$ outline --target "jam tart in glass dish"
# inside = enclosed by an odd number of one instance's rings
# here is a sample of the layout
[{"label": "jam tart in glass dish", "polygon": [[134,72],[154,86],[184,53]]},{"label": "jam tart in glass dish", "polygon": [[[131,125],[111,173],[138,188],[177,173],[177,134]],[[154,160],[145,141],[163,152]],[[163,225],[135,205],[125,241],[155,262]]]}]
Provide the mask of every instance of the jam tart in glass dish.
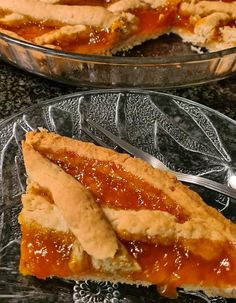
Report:
[{"label": "jam tart in glass dish", "polygon": [[87,54],[110,55],[115,54],[119,51],[127,50],[148,40],[156,38],[163,34],[175,33],[180,36],[183,40],[212,51],[220,50],[236,46],[236,1],[190,0],[72,0],[0,0],[0,32],[21,40],[25,40],[34,44],[74,53]]},{"label": "jam tart in glass dish", "polygon": [[200,196],[181,183],[170,173],[155,169],[143,161],[111,150],[44,131],[40,132],[29,132],[22,143],[24,159],[28,180],[26,193],[22,195],[23,208],[18,217],[22,234],[21,244],[20,273],[24,275],[32,275],[42,279],[53,277],[77,280],[90,279],[98,281],[109,281],[140,285],[156,285],[159,293],[172,298],[176,295],[176,289],[180,287],[186,290],[201,290],[212,296],[236,297],[236,226],[215,210],[204,203]]}]

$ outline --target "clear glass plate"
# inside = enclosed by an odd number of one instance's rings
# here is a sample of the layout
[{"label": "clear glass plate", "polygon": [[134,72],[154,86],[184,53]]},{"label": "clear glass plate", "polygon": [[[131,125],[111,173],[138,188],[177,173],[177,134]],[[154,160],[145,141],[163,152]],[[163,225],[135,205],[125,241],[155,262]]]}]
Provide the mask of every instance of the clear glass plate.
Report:
[{"label": "clear glass plate", "polygon": [[[146,288],[106,283],[96,283],[87,281],[75,283],[56,279],[50,279],[44,281],[31,277],[23,277],[18,272],[20,232],[17,220],[17,216],[21,208],[20,195],[24,192],[25,182],[25,173],[22,159],[21,148],[19,143],[24,137],[25,132],[39,127],[43,127],[60,134],[84,140],[91,141],[80,128],[83,119],[88,117],[96,121],[109,130],[127,140],[136,146],[156,156],[172,169],[202,175],[220,182],[227,183],[231,175],[236,173],[236,123],[232,120],[213,110],[188,100],[172,95],[145,91],[125,90],[100,90],[73,94],[50,100],[30,108],[0,124],[0,135],[1,175],[0,182],[1,188],[0,215],[0,302],[73,302],[80,303],[84,302],[119,303],[155,303],[159,302],[198,303],[221,303],[227,301],[222,298],[208,298],[201,293],[193,293],[185,294],[180,291],[178,299],[174,300],[169,300],[158,295],[154,287]],[[201,194],[205,201],[217,209],[236,223],[236,206],[235,201],[206,189],[194,186],[195,190]],[[236,302],[236,300],[228,300],[228,302]]]},{"label": "clear glass plate", "polygon": [[[150,88],[169,88],[186,86],[218,80],[230,76],[236,72],[236,47],[212,53],[208,53],[198,54],[193,52],[190,47],[180,41],[176,36],[164,37],[147,43],[142,50],[147,57],[137,57],[137,52],[131,52],[130,55],[117,57],[84,55],[75,54],[46,48],[15,39],[0,33],[0,58],[24,70],[56,81],[79,86],[92,87],[127,87]],[[154,47],[153,42],[158,50],[156,57],[150,57],[150,50]]]}]

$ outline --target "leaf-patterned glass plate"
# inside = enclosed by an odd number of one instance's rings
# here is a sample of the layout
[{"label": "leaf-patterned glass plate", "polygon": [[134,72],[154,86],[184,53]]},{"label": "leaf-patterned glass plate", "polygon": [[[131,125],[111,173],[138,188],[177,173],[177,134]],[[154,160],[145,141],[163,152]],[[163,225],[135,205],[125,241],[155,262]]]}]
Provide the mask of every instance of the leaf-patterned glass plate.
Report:
[{"label": "leaf-patterned glass plate", "polygon": [[[174,301],[159,296],[154,287],[146,288],[106,283],[96,283],[88,281],[74,283],[57,279],[51,279],[43,281],[30,277],[23,277],[18,272],[20,234],[17,216],[21,208],[20,196],[25,186],[25,174],[22,159],[21,148],[19,143],[26,131],[43,127],[60,134],[84,140],[92,141],[81,129],[85,118],[93,119],[109,130],[127,140],[132,144],[156,156],[172,169],[189,173],[203,175],[219,182],[226,183],[235,178],[236,168],[236,123],[230,119],[208,108],[182,98],[161,93],[132,90],[105,90],[79,93],[54,99],[33,107],[0,124],[1,195],[0,206],[0,302],[73,302],[80,303],[84,302],[99,303],[146,303],[169,302],[216,303],[227,302],[222,298],[209,298],[201,293],[183,293],[180,289],[178,298]],[[198,191],[207,202],[233,221],[236,222],[236,206],[235,202],[224,196],[202,188],[194,186],[194,190]],[[107,144],[111,142],[102,138]],[[228,302],[236,302],[236,300],[228,300]]]}]

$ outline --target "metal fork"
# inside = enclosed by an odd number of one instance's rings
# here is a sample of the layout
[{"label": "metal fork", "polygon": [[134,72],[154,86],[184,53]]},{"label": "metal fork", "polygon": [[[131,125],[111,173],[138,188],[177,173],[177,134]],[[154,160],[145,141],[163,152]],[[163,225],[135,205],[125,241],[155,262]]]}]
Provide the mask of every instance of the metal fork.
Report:
[{"label": "metal fork", "polygon": [[[228,186],[211,180],[203,177],[192,175],[171,170],[167,167],[159,160],[153,156],[135,147],[129,143],[111,133],[111,132],[103,128],[102,126],[90,119],[85,120],[89,125],[98,130],[118,146],[127,152],[135,157],[140,158],[147,162],[154,167],[162,170],[172,172],[176,176],[179,181],[183,181],[189,183],[198,185],[207,188],[225,195],[230,197],[236,199],[236,190]],[[100,145],[107,147],[109,147],[103,143],[101,139],[96,136],[86,128],[82,128],[85,133],[91,137],[94,141]]]}]

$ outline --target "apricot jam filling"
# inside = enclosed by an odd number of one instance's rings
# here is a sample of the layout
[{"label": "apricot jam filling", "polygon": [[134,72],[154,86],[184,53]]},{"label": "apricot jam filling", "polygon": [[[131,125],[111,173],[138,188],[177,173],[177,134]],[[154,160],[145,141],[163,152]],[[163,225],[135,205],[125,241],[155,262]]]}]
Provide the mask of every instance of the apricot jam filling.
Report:
[{"label": "apricot jam filling", "polygon": [[91,54],[108,49],[118,41],[119,37],[119,33],[114,31],[115,32],[110,32],[106,30],[91,30],[93,31],[88,31],[83,34],[72,40],[66,41],[59,41],[55,44],[65,51],[81,53],[82,54],[90,53]]},{"label": "apricot jam filling", "polygon": [[194,22],[192,22],[190,17],[184,15],[179,12],[180,13],[176,13],[173,19],[173,24],[172,22],[173,27],[180,28],[183,30],[189,31],[190,32],[194,32]]},{"label": "apricot jam filling", "polygon": [[[110,32],[111,31],[101,29],[101,30],[89,29],[85,31],[77,34],[74,34],[70,37],[63,37],[54,42],[47,44],[52,44],[66,51],[82,53],[96,53],[96,52],[108,49],[118,40],[120,36],[118,31]],[[11,26],[1,25],[0,27],[6,30],[14,32],[21,37],[28,41],[34,42],[35,38],[55,30],[61,28],[57,26],[51,26],[40,23],[31,22],[20,26]]]},{"label": "apricot jam filling", "polygon": [[[236,247],[227,243],[223,245],[223,248],[218,257],[213,260],[205,260],[201,257],[193,254],[187,249],[181,248],[178,244],[169,246],[148,244],[139,242],[123,242],[128,251],[135,257],[142,269],[142,272],[137,272],[132,275],[134,279],[148,281],[158,286],[159,290],[162,294],[170,297],[174,295],[176,288],[182,285],[200,285],[207,287],[219,288],[228,285],[235,285],[236,261]],[[201,238],[198,242],[199,249],[201,249]]]},{"label": "apricot jam filling", "polygon": [[141,8],[133,10],[130,12],[139,18],[137,33],[138,34],[143,35],[147,34],[151,34],[155,33],[159,34],[159,30],[167,29],[172,26],[173,19],[176,13],[176,9],[171,7],[164,7],[164,8],[157,10],[155,10],[147,8]]},{"label": "apricot jam filling", "polygon": [[33,39],[44,34],[49,33],[49,32],[60,28],[57,26],[50,26],[43,23],[33,22],[30,21],[23,24],[16,26],[14,26],[0,25],[1,28],[11,31],[15,33],[26,40],[33,42]]},{"label": "apricot jam filling", "polygon": [[142,8],[136,9],[131,11],[131,13],[138,17],[139,21],[138,25],[137,34],[142,35],[150,35],[154,33],[158,35],[161,31],[170,29],[174,27],[180,28],[190,32],[194,32],[194,25],[191,21],[189,16],[185,16],[178,11],[177,7],[171,6],[167,6],[160,9],[155,10],[146,8]]},{"label": "apricot jam filling", "polygon": [[92,193],[97,203],[105,207],[109,207],[114,209],[135,210],[145,209],[166,211],[176,217],[177,221],[181,223],[185,222],[188,218],[181,206],[177,205],[175,201],[170,198],[162,191],[153,187],[143,180],[133,175],[126,171],[120,166],[108,161],[104,161],[92,160],[87,158],[81,157],[74,153],[66,151],[60,151],[56,153],[49,150],[40,150],[40,153],[58,165],[67,173],[74,177]]},{"label": "apricot jam filling", "polygon": [[[194,255],[187,248],[183,248],[177,243],[174,245],[157,245],[132,241],[125,241],[121,239],[121,241],[129,252],[137,261],[141,267],[140,272],[132,272],[128,273],[129,279],[149,282],[158,286],[159,291],[166,296],[173,297],[176,292],[176,288],[182,285],[200,285],[206,287],[210,287],[219,288],[228,285],[235,285],[236,257],[236,251],[235,246],[228,244],[224,244],[218,256],[212,260],[206,260],[199,256]],[[79,264],[78,268],[83,268],[82,273],[80,270],[72,272],[69,266],[73,244],[75,237],[70,233],[60,232],[40,227],[35,224],[25,225],[21,225],[22,234],[20,270],[22,274],[29,274],[44,279],[51,276],[66,277],[83,274],[90,275],[97,275],[101,274],[94,269],[91,262],[85,260],[85,264]],[[199,250],[203,249],[202,244],[202,240],[198,240]]]},{"label": "apricot jam filling", "polygon": [[75,238],[69,231],[68,233],[42,228],[36,224],[21,224],[22,241],[21,242],[21,249],[20,270],[22,274],[28,274],[35,275],[36,277],[44,279],[51,276],[66,277],[71,274],[69,266],[69,262],[73,244]]}]

